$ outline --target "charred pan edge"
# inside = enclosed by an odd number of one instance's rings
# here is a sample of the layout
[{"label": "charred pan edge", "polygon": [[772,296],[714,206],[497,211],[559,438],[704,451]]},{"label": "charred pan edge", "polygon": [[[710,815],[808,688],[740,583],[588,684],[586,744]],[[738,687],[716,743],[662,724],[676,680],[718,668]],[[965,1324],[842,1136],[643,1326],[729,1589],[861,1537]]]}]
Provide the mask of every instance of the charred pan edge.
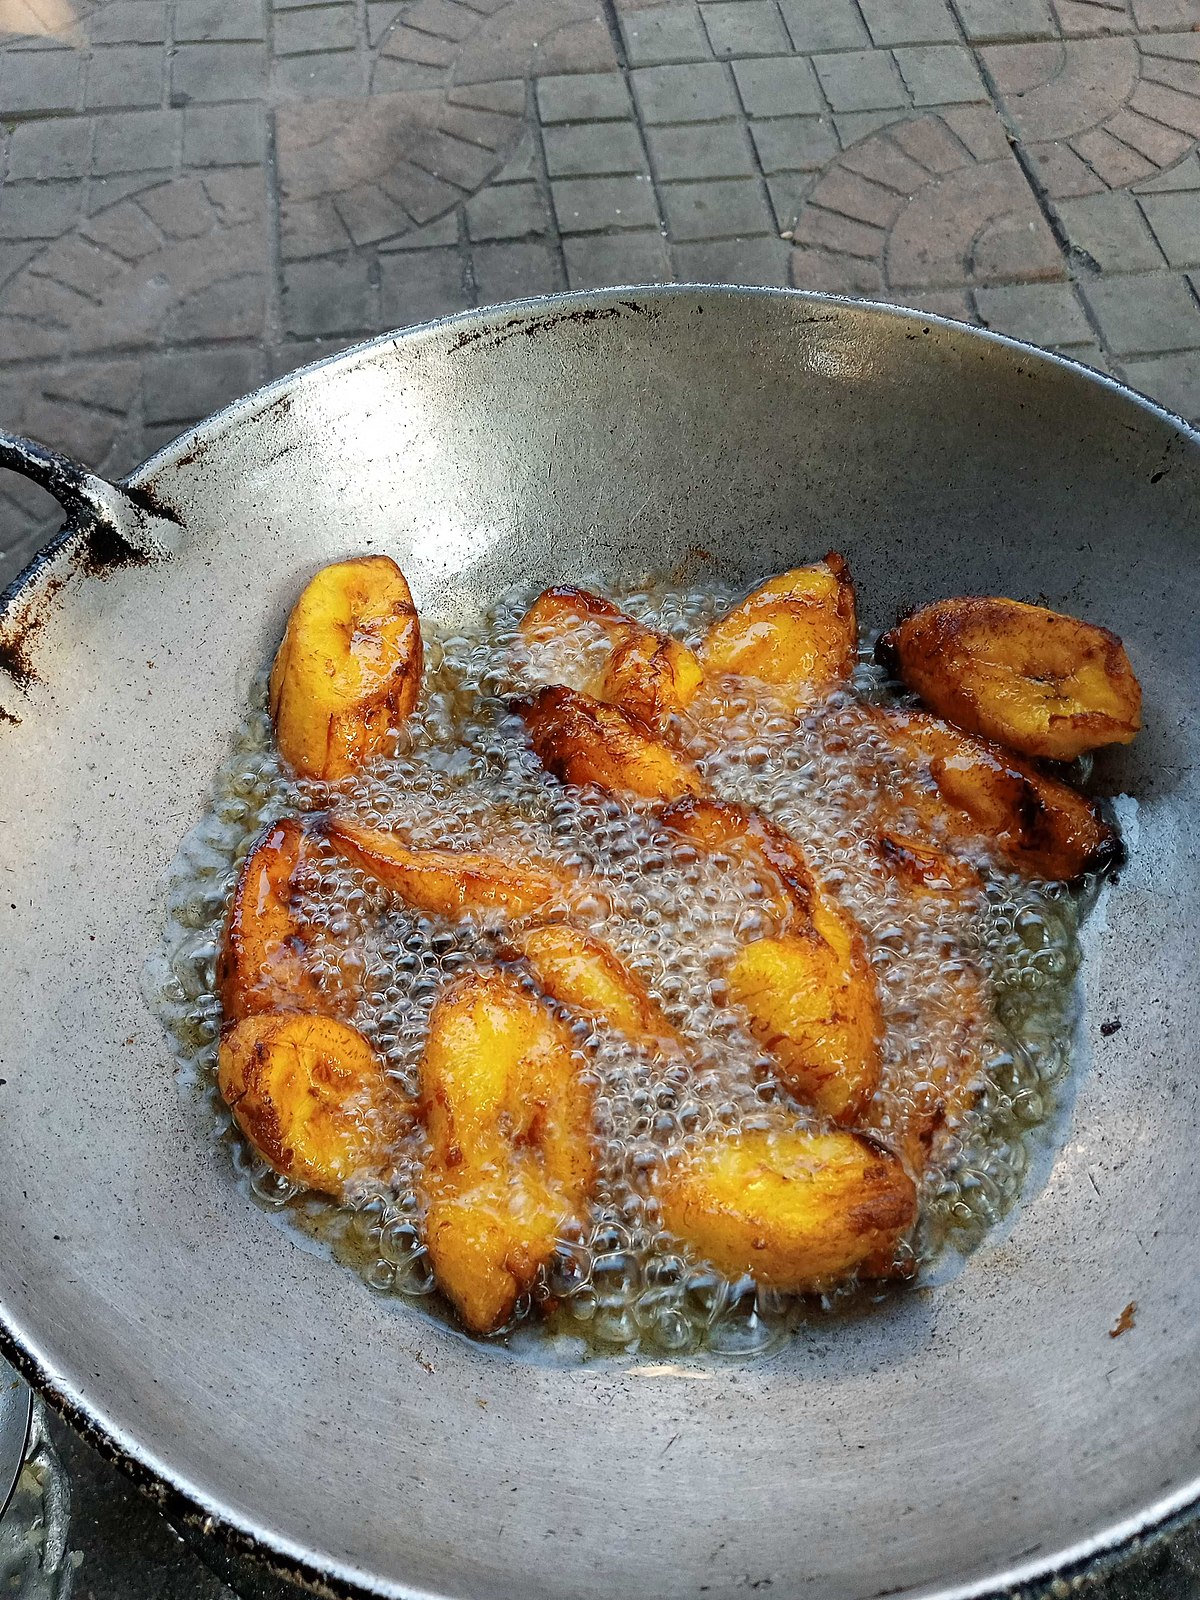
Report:
[{"label": "charred pan edge", "polygon": [[[706,302],[769,299],[807,309],[797,320],[820,325],[867,317],[890,321],[912,342],[936,330],[955,341],[968,341],[986,361],[988,346],[1026,358],[1031,376],[1045,368],[1065,370],[1132,405],[1136,411],[1176,430],[1166,452],[1181,439],[1200,451],[1200,430],[1143,394],[1078,362],[997,333],[893,305],[784,289],[689,284],[621,287],[515,301],[487,312],[472,311],[381,336],[301,369],[228,406],[153,455],[121,484],[127,493],[150,492],[157,471],[193,460],[207,442],[236,424],[274,408],[285,412],[297,387],[336,367],[343,372],[389,346],[416,345],[436,331],[459,329],[473,337],[458,340],[458,349],[491,335],[503,342],[527,326],[538,334],[559,320],[587,321],[629,314],[654,317],[663,302],[693,300],[693,315],[702,316]],[[280,1578],[300,1583],[329,1600],[446,1600],[443,1596],[397,1584],[369,1587],[346,1571],[336,1572],[273,1540],[266,1530],[238,1524],[184,1486],[92,1416],[83,1400],[74,1397],[57,1374],[19,1343],[4,1321],[0,1305],[0,1351],[99,1452],[120,1467],[169,1516],[208,1536],[217,1535],[232,1551],[254,1557]],[[1009,1571],[938,1591],[926,1600],[984,1600],[989,1597],[1033,1595],[1058,1578],[1068,1584],[1105,1572],[1133,1551],[1158,1545],[1200,1510],[1200,1481],[1058,1554],[1038,1560],[1039,1544],[1020,1552]],[[40,553],[0,596],[0,624],[21,599],[36,600],[38,584],[79,533],[67,526]],[[1169,475],[1165,453],[1150,481],[1156,483]],[[886,1587],[876,1591],[875,1600],[901,1591]]]},{"label": "charred pan edge", "polygon": [[31,1390],[22,1385],[23,1395],[19,1396],[16,1403],[18,1409],[23,1407],[25,1414],[24,1426],[21,1430],[21,1444],[13,1463],[11,1482],[6,1482],[4,1478],[0,1478],[0,1518],[2,1518],[15,1493],[20,1479],[22,1465],[29,1448],[33,1419],[33,1395]]}]

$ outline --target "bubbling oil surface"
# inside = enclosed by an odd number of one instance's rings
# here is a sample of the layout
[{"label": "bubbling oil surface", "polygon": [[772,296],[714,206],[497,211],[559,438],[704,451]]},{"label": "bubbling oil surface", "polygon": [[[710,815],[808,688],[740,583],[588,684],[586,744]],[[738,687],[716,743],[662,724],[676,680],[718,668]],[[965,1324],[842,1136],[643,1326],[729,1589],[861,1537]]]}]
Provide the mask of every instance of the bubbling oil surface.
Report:
[{"label": "bubbling oil surface", "polygon": [[[154,999],[175,1043],[188,1093],[206,1094],[241,1181],[256,1201],[319,1240],[375,1290],[445,1315],[421,1239],[421,1130],[399,1148],[389,1177],[346,1206],[296,1189],[267,1168],[238,1132],[215,1086],[220,1016],[214,976],[223,920],[244,857],[264,826],[288,814],[334,809],[366,825],[398,829],[413,845],[481,850],[557,863],[586,881],[591,892],[572,909],[638,973],[692,1047],[688,1059],[661,1057],[571,1018],[595,1077],[601,1175],[590,1219],[567,1231],[534,1294],[546,1315],[521,1328],[531,1297],[519,1303],[507,1342],[540,1357],[628,1351],[752,1355],[772,1349],[804,1315],[845,1308],[875,1290],[842,1290],[814,1306],[719,1274],[660,1228],[652,1175],[707,1132],[810,1120],[778,1085],[771,1063],[723,999],[717,969],[742,942],[766,930],[762,887],[745,865],[706,855],[660,826],[652,806],[561,785],[542,770],[506,700],[534,683],[516,626],[535,593],[514,589],[470,629],[425,628],[426,668],[423,699],[389,757],[336,787],[288,777],[276,756],[262,675],[214,788],[210,810],[184,841],[169,878],[165,958]],[[820,880],[858,920],[877,976],[886,1028],[881,1116],[903,1118],[908,1097],[973,1052],[975,1102],[925,1175],[913,1267],[926,1280],[975,1244],[1018,1200],[1036,1137],[1054,1115],[1069,1064],[1079,920],[1095,887],[1023,882],[975,842],[978,892],[913,895],[871,846],[898,762],[861,707],[897,699],[864,655],[853,682],[799,717],[763,694],[723,701],[719,717],[693,732],[691,752],[716,795],[762,808],[798,840]],[[431,1008],[447,979],[503,954],[501,925],[449,924],[416,915],[330,851],[298,887],[316,980],[325,993],[359,995],[351,1021],[371,1040],[400,1088],[414,1095]],[[623,590],[591,583],[639,620],[690,644],[739,596],[717,584],[682,592],[649,580]],[[584,670],[589,646],[584,634],[573,666]]]}]

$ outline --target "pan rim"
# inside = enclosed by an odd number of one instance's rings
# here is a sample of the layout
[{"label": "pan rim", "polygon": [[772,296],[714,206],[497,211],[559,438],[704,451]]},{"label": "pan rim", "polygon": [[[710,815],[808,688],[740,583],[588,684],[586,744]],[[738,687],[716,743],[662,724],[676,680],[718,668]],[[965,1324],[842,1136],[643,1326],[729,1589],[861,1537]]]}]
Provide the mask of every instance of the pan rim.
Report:
[{"label": "pan rim", "polygon": [[[163,468],[177,463],[205,439],[255,415],[328,367],[351,369],[375,351],[458,325],[486,328],[538,314],[551,316],[630,301],[662,301],[698,293],[727,300],[765,298],[883,314],[884,318],[932,326],[1025,355],[1034,362],[1071,371],[1164,423],[1200,451],[1200,428],[1125,383],[1073,359],[994,331],[892,303],[775,287],[690,283],[658,285],[627,285],[522,298],[464,312],[375,336],[286,374],[223,407],[161,448],[118,483],[140,489]],[[327,1562],[283,1534],[229,1511],[184,1474],[138,1443],[116,1419],[89,1403],[81,1387],[68,1381],[0,1302],[0,1352],[96,1450],[128,1474],[168,1518],[176,1518],[237,1552],[251,1555],[279,1577],[300,1583],[333,1600],[453,1600],[448,1592],[414,1587],[335,1559]],[[1170,1493],[1157,1496],[1139,1510],[1061,1548],[1011,1564],[978,1579],[907,1591],[923,1600],[989,1600],[1025,1586],[1078,1577],[1103,1562],[1169,1533],[1169,1526],[1200,1510],[1200,1475]],[[80,535],[80,529],[67,522],[0,594],[0,620],[35,591],[39,579]]]}]

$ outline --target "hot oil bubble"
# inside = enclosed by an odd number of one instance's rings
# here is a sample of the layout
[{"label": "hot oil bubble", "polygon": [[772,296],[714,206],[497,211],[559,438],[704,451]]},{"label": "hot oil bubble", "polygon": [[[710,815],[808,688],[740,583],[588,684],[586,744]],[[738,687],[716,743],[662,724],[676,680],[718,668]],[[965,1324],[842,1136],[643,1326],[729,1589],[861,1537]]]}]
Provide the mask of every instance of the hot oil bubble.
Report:
[{"label": "hot oil bubble", "polygon": [[[743,942],[773,931],[763,883],[745,862],[706,853],[662,828],[652,806],[559,785],[542,771],[507,700],[531,683],[517,628],[537,590],[525,587],[503,594],[489,615],[451,631],[425,623],[425,687],[417,713],[385,755],[337,786],[292,780],[275,757],[263,676],[215,782],[209,811],[184,842],[172,870],[158,1005],[195,1092],[211,1092],[221,1014],[213,986],[223,921],[241,861],[265,824],[285,815],[336,810],[365,826],[395,830],[414,847],[495,852],[508,861],[547,862],[575,883],[566,901],[549,909],[606,941],[639,976],[687,1043],[684,1051],[656,1051],[575,1019],[575,1035],[596,1083],[599,1177],[592,1214],[566,1227],[533,1297],[566,1347],[751,1358],[774,1349],[801,1315],[796,1302],[745,1280],[731,1283],[662,1230],[654,1186],[664,1167],[708,1135],[805,1120],[727,997],[721,967]],[[1069,1056],[1080,905],[1061,885],[1029,885],[988,859],[978,896],[907,894],[874,848],[881,795],[897,794],[897,759],[845,690],[795,716],[791,708],[748,685],[734,685],[710,723],[681,730],[716,796],[761,808],[797,839],[818,878],[860,924],[878,981],[886,1027],[879,1127],[899,1125],[969,1059],[979,1092],[974,1108],[954,1124],[923,1186],[917,1265],[927,1271],[946,1242],[969,1247],[1019,1199],[1032,1135],[1055,1111]],[[503,956],[504,920],[450,923],[418,916],[328,849],[294,886],[312,974],[328,1002],[350,1005],[350,1019],[373,1043],[400,1096],[416,1097],[430,1013],[447,981]],[[216,1095],[217,1131],[234,1153],[235,1171],[256,1202],[321,1240],[377,1293],[440,1306],[422,1231],[420,1127],[398,1146],[386,1191],[353,1208],[293,1190],[248,1149]],[[717,584],[682,590],[651,574],[623,592],[584,579],[642,621],[694,646],[736,595]],[[855,671],[856,693],[886,704],[891,692],[865,658]],[[593,672],[602,656],[593,638],[575,665]],[[850,1290],[825,1297],[832,1311],[854,1302]]]}]

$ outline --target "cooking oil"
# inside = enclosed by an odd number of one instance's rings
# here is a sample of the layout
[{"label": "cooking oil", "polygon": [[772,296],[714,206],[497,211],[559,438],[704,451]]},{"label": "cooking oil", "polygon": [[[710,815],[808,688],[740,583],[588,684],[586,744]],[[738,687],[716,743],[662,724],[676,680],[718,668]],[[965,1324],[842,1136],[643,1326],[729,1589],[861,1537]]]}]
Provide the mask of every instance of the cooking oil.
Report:
[{"label": "cooking oil", "polygon": [[[530,1349],[523,1318],[563,1349],[754,1355],[773,1348],[803,1317],[854,1307],[868,1291],[851,1287],[814,1304],[723,1277],[662,1229],[652,1177],[708,1132],[811,1120],[789,1097],[735,1009],[724,1004],[719,969],[739,945],[770,927],[763,886],[746,863],[704,853],[663,826],[653,805],[559,784],[534,758],[511,698],[547,680],[585,687],[604,653],[600,633],[585,627],[563,652],[527,651],[517,628],[534,592],[513,589],[469,630],[425,626],[425,691],[389,754],[335,786],[288,776],[275,752],[263,673],[213,787],[211,808],[184,842],[169,878],[166,971],[156,1002],[174,1040],[188,1093],[208,1095],[215,1135],[229,1145],[236,1174],[254,1200],[319,1240],[375,1290],[445,1315],[422,1241],[420,1127],[397,1150],[390,1174],[347,1205],[299,1191],[264,1165],[233,1124],[214,1082],[221,1013],[214,977],[222,924],[242,861],[265,825],[291,814],[332,810],[362,825],[399,830],[406,842],[556,864],[586,885],[571,910],[637,973],[690,1046],[686,1056],[662,1056],[573,1018],[596,1079],[600,1177],[590,1218],[565,1230],[552,1262],[505,1332],[513,1348]],[[799,711],[748,684],[676,730],[717,797],[761,808],[800,842],[816,877],[858,921],[876,974],[885,1023],[884,1072],[872,1125],[901,1127],[924,1086],[971,1072],[972,1108],[940,1144],[923,1180],[921,1221],[909,1266],[920,1282],[969,1249],[1017,1203],[1036,1136],[1052,1120],[1069,1067],[1079,920],[1095,888],[1022,880],[980,840],[955,840],[979,871],[978,887],[922,895],[891,871],[875,844],[900,760],[865,708],[900,699],[863,650],[852,682]],[[329,850],[297,885],[315,979],[324,993],[359,996],[351,1020],[372,1042],[401,1091],[414,1096],[431,1008],[450,976],[504,958],[504,928],[496,922],[451,924],[417,915]],[[638,619],[692,646],[738,596],[716,584],[680,591],[648,578],[622,589],[590,584]]]}]

